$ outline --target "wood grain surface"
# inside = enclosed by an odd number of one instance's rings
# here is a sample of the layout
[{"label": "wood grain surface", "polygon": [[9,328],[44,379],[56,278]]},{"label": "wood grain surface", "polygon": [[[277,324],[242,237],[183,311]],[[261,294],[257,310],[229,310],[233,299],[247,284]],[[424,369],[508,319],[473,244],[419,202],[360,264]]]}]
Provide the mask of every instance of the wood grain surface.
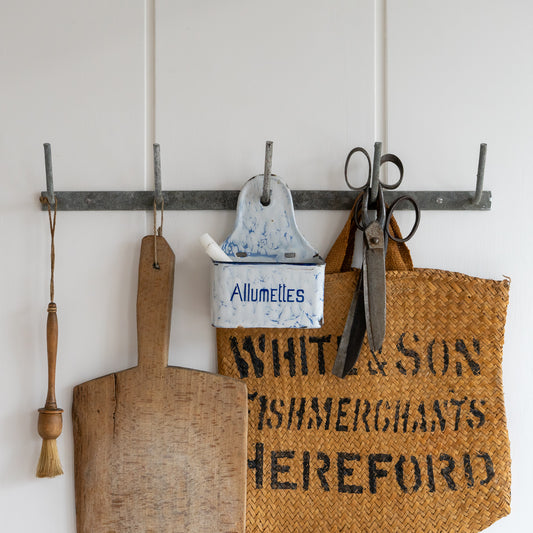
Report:
[{"label": "wood grain surface", "polygon": [[154,268],[154,236],[147,236],[142,241],[139,271],[137,318],[139,363],[137,367],[112,374],[79,385],[74,389],[73,410],[77,528],[79,533],[140,532],[234,533],[244,531],[246,482],[247,395],[244,383],[220,375],[168,366],[168,358],[174,270],[174,254],[162,236],[157,238],[159,269]]}]

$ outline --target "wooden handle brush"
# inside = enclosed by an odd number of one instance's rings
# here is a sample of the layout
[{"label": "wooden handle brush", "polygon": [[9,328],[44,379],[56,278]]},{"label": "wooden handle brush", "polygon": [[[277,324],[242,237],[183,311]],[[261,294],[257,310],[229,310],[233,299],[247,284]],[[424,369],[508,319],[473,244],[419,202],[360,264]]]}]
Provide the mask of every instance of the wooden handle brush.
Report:
[{"label": "wooden handle brush", "polygon": [[57,353],[58,332],[57,311],[56,305],[53,301],[54,293],[54,265],[55,261],[54,238],[57,204],[57,200],[55,201],[53,222],[50,207],[48,202],[51,237],[51,263],[50,302],[48,306],[47,329],[48,385],[47,397],[44,408],[39,409],[38,426],[38,432],[43,440],[36,475],[38,477],[54,477],[64,473],[60,462],[56,440],[62,432],[62,414],[63,410],[57,407],[55,392],[55,377]]}]

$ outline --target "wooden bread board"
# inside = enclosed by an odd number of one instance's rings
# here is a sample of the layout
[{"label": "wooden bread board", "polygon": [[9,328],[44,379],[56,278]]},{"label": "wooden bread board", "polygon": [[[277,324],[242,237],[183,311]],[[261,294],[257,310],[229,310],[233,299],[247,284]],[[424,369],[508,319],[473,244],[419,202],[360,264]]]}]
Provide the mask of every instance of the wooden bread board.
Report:
[{"label": "wooden bread board", "polygon": [[141,243],[137,305],[138,366],[83,383],[75,387],[73,399],[73,423],[75,451],[75,477],[77,524],[78,533],[138,532],[243,533],[245,526],[247,408],[247,387],[240,381],[210,373],[168,366],[168,357],[174,273],[174,254],[163,237],[157,237],[159,269],[154,268],[154,236],[146,236]]}]

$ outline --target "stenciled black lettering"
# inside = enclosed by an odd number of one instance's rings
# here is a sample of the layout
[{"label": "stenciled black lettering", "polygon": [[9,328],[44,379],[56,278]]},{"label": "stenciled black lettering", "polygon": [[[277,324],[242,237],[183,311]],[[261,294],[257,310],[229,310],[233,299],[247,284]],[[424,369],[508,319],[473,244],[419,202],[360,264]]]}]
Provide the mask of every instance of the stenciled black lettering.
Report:
[{"label": "stenciled black lettering", "polygon": [[288,348],[284,354],[284,358],[289,361],[289,373],[291,377],[294,377],[296,374],[295,349],[294,351],[294,338],[290,337],[287,340],[287,344]]},{"label": "stenciled black lettering", "polygon": [[341,419],[347,415],[347,412],[343,410],[343,405],[347,405],[351,402],[351,398],[340,398],[338,402],[338,409],[336,425],[336,431],[344,432],[348,431],[348,426],[341,423]]},{"label": "stenciled black lettering", "polygon": [[[372,351],[370,351],[372,357],[377,366],[377,370],[373,368],[372,360],[368,360],[368,365],[369,373],[372,375],[376,375],[380,372],[382,376],[386,376],[385,368],[388,362],[384,361],[380,361],[377,357],[376,352]],[[381,350],[380,352],[377,353],[381,353]]]},{"label": "stenciled black lettering", "polygon": [[[381,431],[385,432],[388,429],[390,422],[389,418],[386,415],[384,424]],[[386,401],[385,404],[386,409],[389,410],[390,410],[390,405],[388,401]]]},{"label": "stenciled black lettering", "polygon": [[297,490],[297,483],[286,481],[282,482],[278,480],[278,475],[288,473],[290,470],[290,466],[286,464],[280,464],[277,460],[286,458],[293,459],[295,454],[295,451],[271,451],[271,488],[274,490]]},{"label": "stenciled black lettering", "polygon": [[[462,354],[467,362],[470,369],[475,376],[480,375],[481,372],[480,365],[473,359],[464,342],[462,339],[458,339],[455,345],[456,351]],[[474,349],[479,357],[480,351],[480,344],[474,337],[473,342]],[[458,376],[462,375],[462,368],[459,362],[456,363],[457,374]]]},{"label": "stenciled black lettering", "polygon": [[267,409],[268,402],[267,401],[267,397],[263,395],[259,397],[260,409],[259,415],[258,418],[258,430],[262,430],[264,426],[264,421]]},{"label": "stenciled black lettering", "polygon": [[305,338],[306,337],[302,336],[299,338],[300,344],[300,349],[301,369],[302,375],[308,375],[308,367],[307,363],[306,346]]},{"label": "stenciled black lettering", "polygon": [[316,337],[313,336],[309,337],[309,343],[313,343],[317,344],[317,351],[318,369],[320,375],[324,375],[326,371],[325,367],[324,344],[331,342],[331,335],[326,335],[328,336]]},{"label": "stenciled black lettering", "polygon": [[326,413],[326,418],[324,426],[324,430],[329,430],[331,414],[332,410],[332,404],[333,398],[329,397],[325,400],[324,405],[324,410]]},{"label": "stenciled black lettering", "polygon": [[304,396],[300,401],[300,407],[296,413],[297,419],[298,420],[297,425],[297,429],[300,430],[302,426],[303,420],[305,413],[306,398]]},{"label": "stenciled black lettering", "polygon": [[345,478],[353,475],[353,468],[347,467],[346,465],[346,461],[360,461],[360,454],[340,452],[337,455],[337,465],[338,487],[338,492],[342,493],[359,494],[363,493],[363,487],[359,485],[349,484],[345,484]]},{"label": "stenciled black lettering", "polygon": [[457,431],[459,427],[461,415],[462,407],[462,405],[466,402],[467,398],[465,397],[461,400],[451,399],[450,402],[453,406],[457,407],[456,412],[454,430]]},{"label": "stenciled black lettering", "polygon": [[258,357],[255,350],[254,343],[251,336],[245,336],[243,343],[243,349],[247,351],[250,355],[251,360],[255,375],[258,379],[263,377],[264,368],[264,364],[262,360]]},{"label": "stenciled black lettering", "polygon": [[383,400],[381,399],[376,403],[375,412],[374,423],[374,427],[376,431],[379,431],[378,423],[379,417],[380,408],[383,402]]},{"label": "stenciled black lettering", "polygon": [[[475,429],[477,429],[484,425],[486,419],[484,413],[477,408],[476,407],[476,399],[470,401],[470,411],[472,415],[478,419],[478,423]],[[474,421],[468,417],[467,421],[468,425],[472,428],[475,426]],[[480,400],[481,407],[485,405],[485,400]]]},{"label": "stenciled black lettering", "polygon": [[[428,364],[429,368],[433,375],[437,374],[434,364],[434,355],[433,357],[434,350],[435,340],[432,340],[428,345],[427,352],[427,356]],[[442,343],[443,349],[443,363],[441,373],[441,375],[445,375],[448,369],[449,365],[449,350],[446,342],[443,339]]]},{"label": "stenciled black lettering", "polygon": [[365,399],[364,402],[365,409],[362,415],[362,422],[364,423],[366,432],[370,432],[370,429],[367,418],[370,413],[371,409],[371,405],[369,401]]},{"label": "stenciled black lettering", "polygon": [[449,488],[453,491],[457,490],[454,480],[451,476],[451,472],[455,469],[455,463],[454,458],[447,454],[442,453],[439,458],[440,461],[447,461],[447,466],[441,469],[441,473],[447,484]]},{"label": "stenciled black lettering", "polygon": [[[411,372],[411,375],[414,376],[417,374],[420,368],[420,362],[421,364],[420,356],[415,350],[406,348],[404,344],[404,338],[406,334],[404,331],[401,335],[396,346],[397,350],[404,355],[409,358],[413,359],[413,364],[414,366]],[[396,364],[397,368],[402,374],[407,375],[407,370],[399,359]],[[414,340],[418,342],[418,337],[415,335],[413,335]]]},{"label": "stenciled black lettering", "polygon": [[264,445],[263,443],[255,443],[255,458],[247,461],[248,468],[255,471],[255,489],[263,489],[263,483]]},{"label": "stenciled black lettering", "polygon": [[420,431],[425,432],[427,431],[426,415],[425,410],[425,405],[423,401],[420,403],[418,407],[418,412],[421,416],[421,417],[420,421],[416,420],[413,423],[412,430],[413,434],[417,429],[419,427],[420,427]]},{"label": "stenciled black lettering", "polygon": [[[436,415],[437,415],[439,426],[441,431],[445,431],[446,422],[446,418],[442,415],[442,411],[441,409],[439,400],[435,400],[433,404],[433,410]],[[435,431],[436,426],[435,421],[433,421],[431,431]],[[447,409],[447,401],[445,400],[444,399],[443,404],[445,409]]]},{"label": "stenciled black lettering", "polygon": [[[319,399],[316,396],[311,399],[311,408],[315,415],[316,429],[320,429],[323,419],[320,413]],[[329,429],[331,410],[332,404],[332,397],[327,397],[324,403],[324,411],[326,415],[326,419],[324,425],[324,431]],[[307,428],[312,430],[313,424],[313,419],[310,415],[308,422]]]},{"label": "stenciled black lettering", "polygon": [[396,433],[398,432],[398,428],[400,416],[400,413],[401,401],[398,400],[396,403],[394,421],[393,432]]},{"label": "stenciled black lettering", "polygon": [[464,469],[465,473],[465,477],[467,481],[467,486],[470,488],[474,486],[474,479],[470,456],[469,454],[464,454],[463,459]]},{"label": "stenciled black lettering", "polygon": [[[384,404],[386,409],[390,409],[390,405],[387,400],[385,403],[381,398],[376,404],[375,411],[374,423],[374,427],[376,431],[380,431],[379,422],[381,406]],[[389,426],[390,422],[389,418],[385,416],[383,428],[382,426],[381,431],[385,432]]]},{"label": "stenciled black lettering", "polygon": [[353,431],[355,431],[357,430],[359,414],[361,400],[358,398],[356,401],[354,412],[354,418],[353,427]]},{"label": "stenciled black lettering", "polygon": [[248,377],[249,366],[245,359],[241,355],[239,350],[238,341],[236,337],[232,336],[229,340],[230,340],[230,345],[239,374],[240,378],[244,379]]},{"label": "stenciled black lettering", "polygon": [[[316,416],[316,428],[319,429],[322,423],[322,418],[320,415],[320,411],[317,397],[312,397],[311,400],[311,409],[315,412]],[[312,429],[313,425],[313,418],[310,417],[308,423],[307,427],[308,429]]]},{"label": "stenciled black lettering", "polygon": [[410,401],[406,401],[405,407],[404,411],[401,416],[403,420],[403,432],[405,433],[407,432],[407,428],[409,416],[410,405]]},{"label": "stenciled black lettering", "polygon": [[293,416],[295,407],[296,399],[297,398],[292,397],[290,401],[289,413],[288,418],[287,429],[290,429],[292,424]]},{"label": "stenciled black lettering", "polygon": [[[277,418],[277,423],[275,427],[275,429],[279,429],[280,428],[282,424],[283,416],[281,412],[277,410],[276,406],[277,400],[273,399],[270,404],[270,412],[276,416]],[[271,428],[274,427],[270,418],[268,418],[267,423],[268,427]],[[284,403],[282,399],[279,400],[280,406],[281,408],[284,407]]]},{"label": "stenciled black lettering", "polygon": [[370,492],[374,495],[377,491],[377,479],[387,477],[388,471],[377,467],[377,463],[387,463],[392,462],[392,456],[389,454],[370,454],[368,459],[369,473],[369,484]]},{"label": "stenciled black lettering", "polygon": [[485,452],[478,452],[477,457],[481,458],[485,461],[486,478],[480,481],[480,485],[486,485],[494,478],[495,474],[494,466],[491,458],[489,454]]},{"label": "stenciled black lettering", "polygon": [[274,377],[279,377],[280,375],[280,369],[279,348],[279,344],[277,339],[273,339],[272,342],[272,351],[273,369]]},{"label": "stenciled black lettering", "polygon": [[[406,493],[410,492],[404,481],[404,464],[406,461],[405,457],[402,454],[399,459],[395,465],[395,469],[397,482],[402,492]],[[422,483],[421,471],[417,458],[411,455],[411,463],[413,464],[414,474],[414,484],[411,492],[416,492],[420,487]]]},{"label": "stenciled black lettering", "polygon": [[428,477],[428,489],[430,493],[436,492],[435,491],[435,482],[434,478],[433,459],[432,455],[427,455],[426,457],[426,461]]},{"label": "stenciled black lettering", "polygon": [[310,452],[308,451],[304,451],[303,454],[303,480],[302,487],[304,491],[305,491],[309,490],[310,472]]},{"label": "stenciled black lettering", "polygon": [[327,492],[331,489],[330,488],[325,475],[330,469],[330,458],[326,453],[318,451],[317,454],[317,459],[322,462],[322,466],[319,468],[317,468],[317,475],[320,481],[322,489]]}]

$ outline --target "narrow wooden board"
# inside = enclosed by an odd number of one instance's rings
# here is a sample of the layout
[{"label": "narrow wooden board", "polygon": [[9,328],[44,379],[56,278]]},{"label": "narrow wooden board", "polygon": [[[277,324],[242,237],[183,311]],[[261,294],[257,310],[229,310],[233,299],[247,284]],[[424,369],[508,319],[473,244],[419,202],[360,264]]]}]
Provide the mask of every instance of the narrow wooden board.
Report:
[{"label": "narrow wooden board", "polygon": [[154,236],[147,236],[142,240],[137,305],[137,319],[139,363],[137,367],[92,380],[74,387],[73,416],[77,526],[78,533],[123,532],[243,533],[245,526],[247,403],[246,387],[242,382],[219,375],[176,367],[168,367],[168,351],[173,288],[174,254],[162,236],[157,238],[159,270],[154,268]]}]

